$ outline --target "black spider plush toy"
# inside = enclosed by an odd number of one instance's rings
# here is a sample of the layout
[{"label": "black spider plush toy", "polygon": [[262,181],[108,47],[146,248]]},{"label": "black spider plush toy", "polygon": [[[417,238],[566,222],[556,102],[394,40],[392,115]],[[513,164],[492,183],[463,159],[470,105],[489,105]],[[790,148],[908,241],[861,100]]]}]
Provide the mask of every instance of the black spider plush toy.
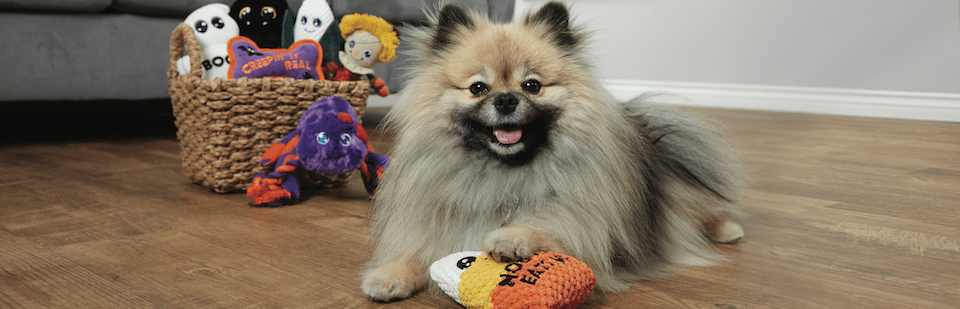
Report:
[{"label": "black spider plush toy", "polygon": [[230,15],[235,19],[240,29],[239,34],[249,38],[255,42],[259,47],[266,48],[277,48],[281,47],[283,31],[283,19],[289,8],[286,0],[237,0],[231,7]]}]

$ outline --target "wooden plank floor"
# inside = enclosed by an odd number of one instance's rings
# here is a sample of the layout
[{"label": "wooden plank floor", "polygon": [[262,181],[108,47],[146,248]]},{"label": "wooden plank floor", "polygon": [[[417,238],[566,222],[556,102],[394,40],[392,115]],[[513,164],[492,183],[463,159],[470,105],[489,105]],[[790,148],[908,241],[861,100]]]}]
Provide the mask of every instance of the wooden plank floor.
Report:
[{"label": "wooden plank floor", "polygon": [[[359,271],[369,253],[363,242],[368,215],[368,200],[357,178],[342,188],[309,190],[300,204],[281,208],[250,208],[244,194],[216,194],[187,181],[180,166],[177,142],[170,138],[139,139],[0,146],[0,293],[0,308],[294,308],[449,308],[457,305],[442,294],[425,292],[407,300],[386,304],[368,301],[359,290]],[[960,308],[960,124],[716,109],[694,109],[720,121],[750,170],[752,190],[740,204],[752,215],[745,223],[747,237],[742,244],[718,246],[730,259],[716,267],[688,268],[669,278],[638,283],[624,294],[596,294],[584,308]],[[390,136],[374,134],[376,148],[385,152],[391,147]],[[383,112],[371,109],[369,119]]]}]

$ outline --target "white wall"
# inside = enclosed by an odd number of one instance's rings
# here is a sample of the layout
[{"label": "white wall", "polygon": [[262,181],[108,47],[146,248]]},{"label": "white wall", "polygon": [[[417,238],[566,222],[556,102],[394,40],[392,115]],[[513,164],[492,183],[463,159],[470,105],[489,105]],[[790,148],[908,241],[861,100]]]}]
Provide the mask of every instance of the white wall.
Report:
[{"label": "white wall", "polygon": [[[571,4],[575,21],[593,33],[590,49],[604,78],[623,91],[655,89],[675,90],[682,93],[690,89],[721,89],[734,96],[754,95],[760,92],[788,89],[803,96],[809,90],[819,94],[852,91],[861,94],[878,94],[899,107],[919,105],[931,114],[952,114],[945,118],[920,116],[907,118],[960,121],[960,0],[721,0],[566,0]],[[831,110],[835,103],[829,99],[814,110],[799,110],[787,107],[774,109],[890,117],[898,117]],[[543,1],[519,0],[517,4],[517,12],[525,12],[541,5]],[[871,100],[862,96],[857,100]]]}]

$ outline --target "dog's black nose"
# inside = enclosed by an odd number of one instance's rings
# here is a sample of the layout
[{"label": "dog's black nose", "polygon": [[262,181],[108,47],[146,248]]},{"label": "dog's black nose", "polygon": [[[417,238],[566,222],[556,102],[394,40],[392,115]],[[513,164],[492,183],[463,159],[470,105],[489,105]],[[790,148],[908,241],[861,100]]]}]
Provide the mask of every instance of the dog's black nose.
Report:
[{"label": "dog's black nose", "polygon": [[506,115],[513,113],[519,103],[519,101],[517,97],[511,94],[503,94],[495,98],[494,106],[499,113]]}]

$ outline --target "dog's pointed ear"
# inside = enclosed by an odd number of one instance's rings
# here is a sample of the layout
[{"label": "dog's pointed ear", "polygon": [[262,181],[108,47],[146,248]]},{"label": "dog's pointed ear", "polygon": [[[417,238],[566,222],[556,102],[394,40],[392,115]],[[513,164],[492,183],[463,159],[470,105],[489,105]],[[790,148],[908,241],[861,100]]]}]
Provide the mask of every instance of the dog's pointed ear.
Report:
[{"label": "dog's pointed ear", "polygon": [[447,4],[441,8],[438,13],[435,28],[435,32],[431,46],[433,50],[442,50],[453,43],[453,35],[459,27],[464,27],[470,29],[474,28],[474,21],[465,10],[458,6],[453,4]]},{"label": "dog's pointed ear", "polygon": [[524,21],[525,25],[541,25],[547,28],[550,34],[553,35],[555,42],[558,46],[570,48],[577,46],[581,41],[580,35],[571,27],[570,22],[569,12],[565,5],[559,2],[549,2],[534,14],[527,15]]}]

